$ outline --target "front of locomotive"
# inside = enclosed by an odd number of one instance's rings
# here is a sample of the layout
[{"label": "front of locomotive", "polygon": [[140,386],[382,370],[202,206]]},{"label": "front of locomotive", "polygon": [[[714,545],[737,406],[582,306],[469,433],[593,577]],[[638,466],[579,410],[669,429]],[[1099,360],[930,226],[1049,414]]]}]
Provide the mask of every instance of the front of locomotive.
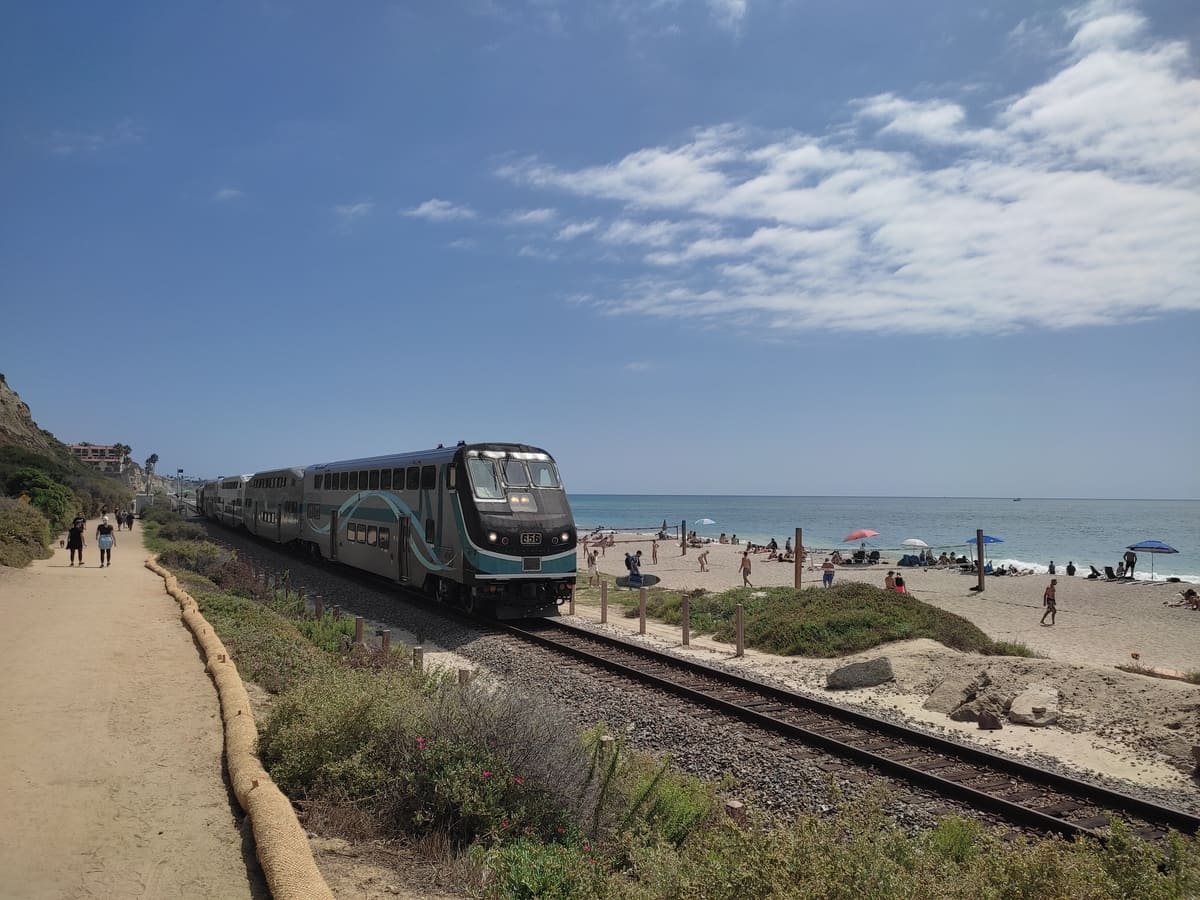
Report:
[{"label": "front of locomotive", "polygon": [[552,615],[570,596],[576,576],[576,532],[569,502],[553,458],[543,449],[519,444],[476,444],[460,446],[454,464],[462,476],[457,491],[462,510],[464,587],[474,607],[492,609],[501,618],[514,618]]}]

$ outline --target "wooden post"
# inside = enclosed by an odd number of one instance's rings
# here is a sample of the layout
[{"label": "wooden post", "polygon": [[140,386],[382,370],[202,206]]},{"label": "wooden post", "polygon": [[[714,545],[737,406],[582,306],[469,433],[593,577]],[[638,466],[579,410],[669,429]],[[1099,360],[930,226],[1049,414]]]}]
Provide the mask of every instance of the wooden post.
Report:
[{"label": "wooden post", "polygon": [[471,680],[472,674],[472,670],[465,668],[460,668],[458,671],[458,683],[460,687],[464,687],[468,685]]},{"label": "wooden post", "polygon": [[735,800],[728,800],[725,805],[725,810],[728,817],[736,823],[740,825],[744,825],[747,818],[746,811],[742,802]]},{"label": "wooden post", "polygon": [[604,734],[599,739],[599,754],[601,758],[606,757],[609,752],[613,749],[614,739],[612,735]]},{"label": "wooden post", "polygon": [[735,620],[736,638],[736,651],[735,655],[740,658],[744,656],[744,608],[741,603],[736,606]]},{"label": "wooden post", "polygon": [[682,608],[681,612],[682,646],[689,646],[690,642],[690,597],[684,596],[682,600]]},{"label": "wooden post", "polygon": [[681,552],[681,556],[686,556],[687,550],[686,520],[681,520],[680,540]]},{"label": "wooden post", "polygon": [[802,528],[795,528],[795,534],[794,551],[795,555],[794,564],[794,586],[798,591],[801,587],[802,575],[803,544],[802,543]]},{"label": "wooden post", "polygon": [[305,588],[301,585],[298,589],[298,595],[302,612],[307,612],[307,601]]},{"label": "wooden post", "polygon": [[646,596],[646,588],[642,586],[639,590],[639,634],[644,635],[646,632],[646,609],[647,605]]},{"label": "wooden post", "polygon": [[569,602],[569,615],[575,616],[576,612],[575,604],[576,602],[576,587],[573,583],[571,586]]},{"label": "wooden post", "polygon": [[331,609],[331,617],[336,620],[341,619],[341,609],[339,605],[334,605]]},{"label": "wooden post", "polygon": [[325,612],[323,599],[321,595],[314,595],[314,616],[319,619],[323,617]]},{"label": "wooden post", "polygon": [[419,646],[413,648],[412,655],[412,659],[413,669],[419,672],[423,670],[423,648]]},{"label": "wooden post", "polygon": [[381,639],[381,652],[386,655],[391,653],[391,641],[392,631],[384,629],[379,632]]},{"label": "wooden post", "polygon": [[601,579],[600,588],[600,623],[603,624],[607,623],[608,613],[608,597],[607,582]]},{"label": "wooden post", "polygon": [[364,618],[360,616],[355,616],[354,643],[357,645],[363,644],[364,640],[364,626],[365,622]]},{"label": "wooden post", "polygon": [[978,528],[976,533],[977,553],[978,589],[982,593],[985,584],[984,563],[984,549],[983,530]]}]

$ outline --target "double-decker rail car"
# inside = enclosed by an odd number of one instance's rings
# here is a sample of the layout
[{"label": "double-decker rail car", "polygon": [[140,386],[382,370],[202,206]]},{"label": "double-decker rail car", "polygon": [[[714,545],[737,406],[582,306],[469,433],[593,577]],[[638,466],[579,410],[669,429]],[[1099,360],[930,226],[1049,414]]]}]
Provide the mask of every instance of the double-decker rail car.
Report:
[{"label": "double-decker rail car", "polygon": [[445,602],[510,617],[552,614],[570,595],[576,572],[576,538],[572,514],[554,460],[543,449],[519,444],[460,444],[455,447],[312,465],[305,468],[300,539],[315,555],[421,588]]},{"label": "double-decker rail car", "polygon": [[244,513],[245,487],[252,476],[248,474],[228,477],[220,479],[217,485],[215,508],[215,518],[223,524],[232,527],[244,526]]},{"label": "double-decker rail car", "polygon": [[198,515],[216,519],[216,509],[218,481],[212,480],[201,485],[197,491],[196,498],[196,511]]},{"label": "double-decker rail car", "polygon": [[246,528],[254,534],[285,545],[300,539],[300,513],[303,501],[303,488],[304,472],[300,467],[282,469],[254,473],[246,484],[244,494],[243,520]]}]

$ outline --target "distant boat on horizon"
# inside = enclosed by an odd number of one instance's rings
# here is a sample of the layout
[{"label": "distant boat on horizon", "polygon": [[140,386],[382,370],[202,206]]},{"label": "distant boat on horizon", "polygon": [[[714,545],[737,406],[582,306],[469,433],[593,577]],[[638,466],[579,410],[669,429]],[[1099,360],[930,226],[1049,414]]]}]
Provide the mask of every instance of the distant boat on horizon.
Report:
[{"label": "distant boat on horizon", "polygon": [[1022,498],[1013,498],[1013,502],[1021,502]]}]

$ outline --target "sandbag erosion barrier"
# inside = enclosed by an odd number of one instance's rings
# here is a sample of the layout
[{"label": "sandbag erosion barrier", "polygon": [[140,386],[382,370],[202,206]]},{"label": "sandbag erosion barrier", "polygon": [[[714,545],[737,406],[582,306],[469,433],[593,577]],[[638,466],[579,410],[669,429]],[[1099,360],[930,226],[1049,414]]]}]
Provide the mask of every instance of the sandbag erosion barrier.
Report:
[{"label": "sandbag erosion barrier", "polygon": [[204,652],[207,671],[214,682],[218,693],[224,727],[226,765],[236,799],[250,819],[258,857],[274,900],[336,900],[316,866],[305,834],[288,799],[278,788],[263,767],[255,752],[257,735],[248,695],[235,665],[215,631],[200,613],[194,599],[180,587],[174,575],[149,558],[144,565],[163,578],[166,590],[181,606],[181,617]]}]

